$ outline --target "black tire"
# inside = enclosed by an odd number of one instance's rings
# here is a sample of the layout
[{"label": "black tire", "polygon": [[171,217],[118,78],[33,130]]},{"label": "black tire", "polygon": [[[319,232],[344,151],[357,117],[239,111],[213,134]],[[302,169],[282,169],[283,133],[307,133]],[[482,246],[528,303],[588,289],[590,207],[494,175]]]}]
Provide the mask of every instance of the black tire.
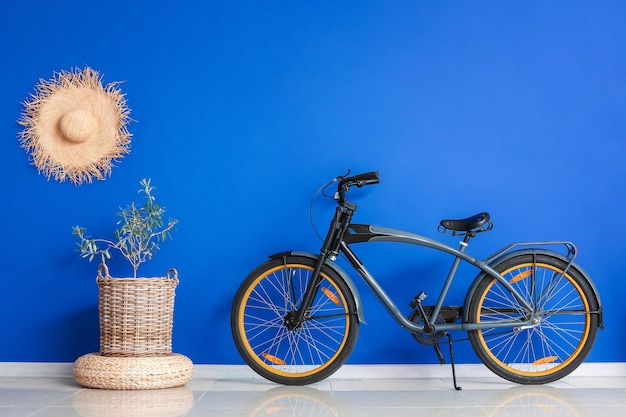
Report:
[{"label": "black tire", "polygon": [[[592,288],[586,278],[573,264],[563,276],[567,263],[558,257],[542,254],[526,253],[503,261],[493,267],[539,312],[539,322],[529,328],[505,328],[470,331],[469,336],[473,349],[484,364],[496,374],[512,382],[523,384],[544,384],[563,378],[577,368],[587,356],[595,340],[599,322],[598,301]],[[492,277],[486,276],[479,283],[469,301],[469,323],[483,323],[496,320],[513,320],[526,321],[531,316],[504,287]]]},{"label": "black tire", "polygon": [[347,284],[336,272],[326,266],[322,270],[322,279],[307,319],[298,329],[290,330],[284,324],[285,317],[299,306],[315,265],[315,260],[299,256],[288,256],[271,260],[256,268],[242,283],[235,297],[231,312],[231,329],[234,341],[241,356],[253,370],[268,380],[285,385],[305,385],[317,382],[331,375],[345,362],[354,347],[358,334],[359,323],[354,298]]}]

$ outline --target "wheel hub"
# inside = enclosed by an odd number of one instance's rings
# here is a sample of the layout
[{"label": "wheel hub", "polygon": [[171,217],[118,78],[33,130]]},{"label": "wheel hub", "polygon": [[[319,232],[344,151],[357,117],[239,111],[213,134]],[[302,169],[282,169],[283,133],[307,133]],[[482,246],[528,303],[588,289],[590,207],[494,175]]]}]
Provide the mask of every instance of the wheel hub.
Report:
[{"label": "wheel hub", "polygon": [[302,326],[302,322],[297,322],[296,317],[296,312],[294,311],[289,311],[285,316],[283,320],[284,325],[291,331],[295,331],[296,330]]}]

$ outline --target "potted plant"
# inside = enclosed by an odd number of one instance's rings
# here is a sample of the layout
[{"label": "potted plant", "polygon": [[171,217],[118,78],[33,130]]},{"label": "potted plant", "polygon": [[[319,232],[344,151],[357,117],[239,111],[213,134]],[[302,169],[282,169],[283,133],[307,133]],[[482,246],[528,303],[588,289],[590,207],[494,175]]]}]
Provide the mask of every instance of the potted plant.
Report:
[{"label": "potted plant", "polygon": [[[151,258],[159,248],[159,243],[168,237],[171,230],[179,222],[175,219],[170,219],[165,223],[163,217],[166,211],[156,201],[150,179],[142,179],[139,193],[145,196],[144,206],[138,206],[134,202],[124,208],[120,208],[118,226],[114,233],[115,239],[93,238],[86,236],[86,227],[73,226],[72,234],[80,239],[79,248],[81,256],[90,260],[101,258],[97,279],[99,291],[100,339],[100,354],[107,356],[159,355],[171,353],[171,337],[173,318],[173,308],[174,290],[178,283],[177,272],[172,268],[165,277],[155,278],[137,278],[137,271],[140,265]],[[133,278],[111,278],[106,261],[112,257],[111,250],[117,250],[133,267]]]},{"label": "potted plant", "polygon": [[[98,355],[90,354],[79,358],[74,365],[74,374],[78,382],[89,387],[116,389],[137,389],[162,388],[165,380],[167,387],[182,385],[191,377],[191,361],[182,355],[172,354],[172,332],[175,289],[178,284],[178,272],[172,267],[164,277],[142,278],[137,276],[138,267],[151,258],[159,248],[159,243],[166,239],[178,221],[172,218],[164,220],[165,208],[157,203],[154,194],[155,187],[151,185],[150,179],[142,179],[139,191],[146,198],[142,206],[132,203],[124,208],[120,208],[118,226],[115,230],[113,239],[95,238],[86,235],[86,227],[74,226],[71,233],[79,239],[79,253],[90,261],[97,259],[101,261],[96,279],[99,290],[98,305],[100,329],[100,351]],[[123,278],[112,278],[106,263],[114,251],[118,252],[132,265],[133,277]],[[109,377],[101,378],[100,369],[118,369],[112,383]],[[143,369],[149,361],[151,369]],[[136,358],[131,361],[119,362],[129,358]],[[161,374],[155,367],[162,366]],[[164,360],[155,362],[158,356]],[[170,372],[176,372],[174,379]]]}]

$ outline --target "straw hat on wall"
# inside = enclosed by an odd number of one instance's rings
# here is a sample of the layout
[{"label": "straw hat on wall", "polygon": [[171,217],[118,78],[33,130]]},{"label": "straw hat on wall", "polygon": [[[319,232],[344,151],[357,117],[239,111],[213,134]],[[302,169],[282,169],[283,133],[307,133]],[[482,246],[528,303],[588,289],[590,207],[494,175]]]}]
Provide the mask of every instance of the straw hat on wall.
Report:
[{"label": "straw hat on wall", "polygon": [[127,106],[124,96],[117,87],[117,83],[111,83],[103,88],[100,74],[87,66],[84,70],[63,71],[55,74],[51,80],[40,80],[29,100],[24,103],[24,109],[18,123],[24,126],[24,130],[19,134],[21,145],[31,156],[33,164],[50,179],[52,177],[61,182],[68,180],[77,185],[97,179],[102,180],[111,173],[112,162],[118,160],[130,152],[130,134],[127,129],[130,111]]}]

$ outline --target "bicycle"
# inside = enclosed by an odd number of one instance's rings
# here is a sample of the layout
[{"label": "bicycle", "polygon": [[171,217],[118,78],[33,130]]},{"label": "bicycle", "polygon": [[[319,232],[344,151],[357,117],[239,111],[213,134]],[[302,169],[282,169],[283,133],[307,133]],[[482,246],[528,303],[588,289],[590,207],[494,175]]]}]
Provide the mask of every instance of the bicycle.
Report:
[{"label": "bicycle", "polygon": [[[231,313],[231,330],[236,347],[244,360],[253,370],[268,380],[285,385],[304,385],[317,382],[331,375],[346,361],[356,342],[360,322],[364,321],[363,308],[359,292],[352,279],[335,261],[341,253],[399,325],[410,332],[419,343],[433,346],[441,364],[445,363],[439,344],[446,337],[449,345],[454,386],[457,390],[451,331],[466,331],[473,349],[482,363],[501,378],[520,384],[542,384],[555,381],[569,374],[583,362],[593,345],[599,327],[603,329],[601,298],[591,278],[575,261],[577,246],[567,241],[529,242],[512,243],[480,261],[466,252],[470,239],[494,228],[487,211],[464,219],[440,221],[439,232],[463,237],[458,249],[427,237],[401,230],[367,224],[355,224],[351,222],[357,206],[346,199],[346,193],[354,186],[361,187],[379,183],[378,171],[349,176],[349,171],[321,187],[316,196],[333,183],[338,183],[333,197],[337,206],[319,254],[295,251],[278,253],[252,271],[241,284],[234,298]],[[424,307],[425,293],[421,292],[409,302],[413,312],[406,317],[351,249],[351,245],[375,242],[397,242],[422,246],[452,255],[454,260],[435,304]],[[463,306],[448,306],[444,303],[461,260],[478,268],[478,274],[468,288]],[[550,249],[559,246],[565,254]]]}]

